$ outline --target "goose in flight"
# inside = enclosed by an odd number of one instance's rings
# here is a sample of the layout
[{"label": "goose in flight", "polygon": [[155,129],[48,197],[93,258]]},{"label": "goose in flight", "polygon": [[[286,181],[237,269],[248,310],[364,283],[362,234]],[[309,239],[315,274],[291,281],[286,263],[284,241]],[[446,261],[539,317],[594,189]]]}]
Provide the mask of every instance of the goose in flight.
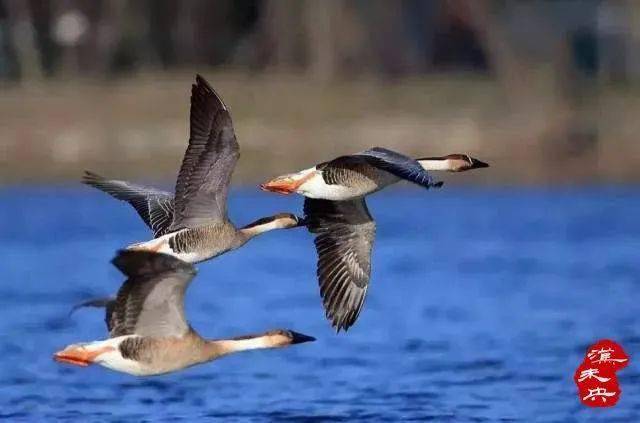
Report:
[{"label": "goose in flight", "polygon": [[435,182],[429,174],[430,170],[458,172],[490,166],[486,163],[465,154],[451,154],[446,156],[415,159],[385,148],[376,147],[365,151],[350,155],[342,156],[296,173],[281,175],[261,185],[261,189],[282,194],[297,193],[309,198],[339,201],[357,198],[380,190],[403,179],[427,188],[441,187],[443,182]]},{"label": "goose in flight", "polygon": [[489,166],[488,164],[467,155],[457,154],[415,160],[390,150],[377,147],[361,153],[340,157],[300,172],[276,178],[260,186],[265,190],[286,194],[295,192],[305,196],[304,207],[304,223],[309,231],[315,235],[314,243],[318,257],[317,272],[321,296],[326,316],[337,331],[349,329],[356,321],[362,309],[368,288],[371,271],[371,252],[375,237],[376,225],[367,207],[365,196],[403,179],[407,180],[427,188],[441,187],[442,182],[435,182],[427,170],[443,170],[453,172],[460,172]]},{"label": "goose in flight", "polygon": [[169,255],[143,251],[121,250],[112,262],[127,278],[120,288],[114,300],[102,303],[106,308],[106,322],[110,337],[106,340],[70,345],[53,355],[55,361],[81,366],[96,364],[118,371],[138,376],[156,375],[172,372],[217,359],[229,354],[254,349],[279,348],[316,340],[312,337],[289,330],[273,330],[261,334],[242,336],[229,339],[209,340],[202,338],[188,323],[184,313],[184,298],[185,292],[196,273],[194,266]]},{"label": "goose in flight", "polygon": [[190,263],[203,261],[240,247],[255,236],[274,229],[284,229],[298,226],[298,217],[289,213],[282,213],[260,219],[238,230],[229,219],[227,213],[227,195],[232,173],[239,157],[239,149],[228,108],[201,75],[196,75],[196,84],[192,85],[190,119],[190,138],[176,182],[175,194],[122,181],[105,179],[94,173],[86,172],[82,182],[99,189],[118,199],[129,203],[154,233],[154,239],[129,246],[133,249],[169,254]]}]

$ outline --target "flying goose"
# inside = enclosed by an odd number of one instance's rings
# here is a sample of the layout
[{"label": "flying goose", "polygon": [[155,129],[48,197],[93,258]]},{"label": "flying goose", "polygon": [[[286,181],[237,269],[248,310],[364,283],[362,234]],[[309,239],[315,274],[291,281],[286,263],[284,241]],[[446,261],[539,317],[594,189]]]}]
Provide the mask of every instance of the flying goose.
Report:
[{"label": "flying goose", "polygon": [[106,307],[106,322],[110,337],[105,340],[70,345],[53,355],[55,361],[81,366],[97,364],[113,370],[139,376],[157,375],[172,372],[217,359],[229,354],[252,349],[279,348],[316,340],[312,337],[289,330],[272,330],[262,334],[242,336],[229,339],[205,340],[188,324],[184,312],[184,298],[185,292],[196,273],[194,266],[169,255],[141,251],[121,250],[111,262],[128,278],[120,288],[115,300],[100,304]]},{"label": "flying goose", "polygon": [[387,149],[377,147],[361,153],[341,157],[295,174],[281,176],[262,185],[264,190],[287,194],[295,192],[305,196],[303,221],[309,231],[315,235],[314,241],[318,257],[317,272],[321,296],[326,316],[337,331],[349,329],[356,321],[362,309],[368,288],[371,271],[371,252],[375,237],[376,225],[367,207],[364,197],[404,178],[426,188],[439,187],[443,183],[434,181],[426,170],[442,170],[457,172],[490,166],[488,164],[467,155],[457,154],[415,160]]},{"label": "flying goose", "polygon": [[298,227],[298,219],[294,214],[282,213],[260,219],[238,230],[229,219],[227,213],[227,195],[232,173],[239,157],[239,149],[228,108],[201,75],[196,75],[196,84],[192,85],[190,120],[190,139],[176,183],[175,196],[167,192],[122,181],[105,179],[94,173],[86,172],[82,181],[130,204],[154,233],[154,239],[129,246],[133,249],[169,254],[191,263],[203,261],[240,247],[255,236],[270,230]]},{"label": "flying goose", "polygon": [[404,179],[427,188],[440,187],[443,182],[435,182],[427,171],[432,170],[439,170],[453,172],[459,172],[490,166],[486,163],[464,154],[451,154],[446,156],[415,159],[385,148],[376,147],[359,153],[339,157],[330,161],[321,163],[311,168],[295,173],[279,176],[261,185],[263,190],[284,194],[297,193],[309,198],[332,200],[338,201],[352,199],[370,194]]}]

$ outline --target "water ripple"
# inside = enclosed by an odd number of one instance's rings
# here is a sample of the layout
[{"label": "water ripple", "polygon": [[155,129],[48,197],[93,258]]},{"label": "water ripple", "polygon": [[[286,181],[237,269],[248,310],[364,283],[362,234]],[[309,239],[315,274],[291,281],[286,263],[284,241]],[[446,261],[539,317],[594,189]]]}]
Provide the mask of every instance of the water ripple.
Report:
[{"label": "water ripple", "polygon": [[[637,303],[638,248],[640,244],[640,197],[636,189],[538,190],[442,190],[437,198],[418,190],[390,191],[371,197],[370,207],[379,228],[367,301],[357,324],[346,333],[336,334],[324,320],[314,268],[316,259],[311,239],[304,231],[278,231],[255,240],[241,250],[199,266],[199,277],[187,293],[186,307],[190,321],[203,335],[219,338],[283,327],[314,335],[318,341],[282,350],[245,352],[171,375],[140,379],[96,367],[80,368],[53,363],[50,353],[70,343],[105,337],[104,313],[87,310],[67,319],[70,306],[89,297],[113,294],[123,278],[108,262],[116,248],[149,236],[134,212],[105,196],[85,190],[21,189],[0,192],[0,256],[4,257],[0,302],[7,318],[1,320],[0,419],[11,421],[192,421],[212,419],[223,421],[479,421],[594,421],[594,413],[579,404],[571,378],[587,347],[602,336],[619,341],[632,357],[640,350],[640,320]],[[300,209],[299,199],[236,191],[229,209],[235,222],[252,221],[257,214]],[[618,375],[623,391],[619,405],[606,412],[607,421],[639,421],[640,397],[632,393],[640,381],[640,373],[633,363]]]}]

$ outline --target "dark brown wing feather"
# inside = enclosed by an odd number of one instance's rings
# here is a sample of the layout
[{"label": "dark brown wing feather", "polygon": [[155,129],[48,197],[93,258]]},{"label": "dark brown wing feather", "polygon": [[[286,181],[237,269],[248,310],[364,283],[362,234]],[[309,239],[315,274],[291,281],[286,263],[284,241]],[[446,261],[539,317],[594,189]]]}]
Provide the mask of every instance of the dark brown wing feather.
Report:
[{"label": "dark brown wing feather", "polygon": [[170,231],[186,228],[193,228],[207,224],[226,220],[227,211],[226,206],[227,194],[232,174],[239,156],[239,148],[235,135],[230,114],[222,100],[204,79],[198,75],[192,89],[190,119],[190,139],[177,180],[175,192],[175,212]]},{"label": "dark brown wing feather", "polygon": [[353,155],[349,156],[340,156],[328,162],[320,163],[315,168],[322,171],[322,177],[325,183],[330,185],[357,186],[363,183],[363,180],[375,181],[376,175],[380,170],[368,163],[366,158],[358,156]]},{"label": "dark brown wing feather", "polygon": [[85,171],[82,182],[109,194],[116,199],[127,202],[132,206],[147,225],[153,231],[156,238],[167,233],[173,219],[173,196],[167,192],[146,187],[125,181],[115,180],[109,180],[101,176],[91,172]]},{"label": "dark brown wing feather", "polygon": [[308,230],[316,235],[315,244],[318,255],[318,265],[317,272],[322,300],[327,317],[337,331],[346,330],[356,321],[363,306],[368,286],[371,269],[371,252],[375,234],[375,224],[367,208],[364,198],[345,201],[331,201],[306,198],[304,205],[305,218]]},{"label": "dark brown wing feather", "polygon": [[111,329],[111,320],[113,311],[116,304],[116,299],[112,297],[103,297],[99,298],[94,298],[75,305],[73,307],[69,313],[69,317],[79,309],[86,307],[105,308],[106,312],[105,317],[105,322],[110,333]]},{"label": "dark brown wing feather", "polygon": [[195,268],[190,264],[168,255],[140,251],[120,250],[112,262],[120,271],[128,277],[119,290],[114,305],[107,308],[107,318],[110,337],[136,334],[141,336],[164,337],[180,337],[190,330],[184,314],[184,294],[195,273]]}]

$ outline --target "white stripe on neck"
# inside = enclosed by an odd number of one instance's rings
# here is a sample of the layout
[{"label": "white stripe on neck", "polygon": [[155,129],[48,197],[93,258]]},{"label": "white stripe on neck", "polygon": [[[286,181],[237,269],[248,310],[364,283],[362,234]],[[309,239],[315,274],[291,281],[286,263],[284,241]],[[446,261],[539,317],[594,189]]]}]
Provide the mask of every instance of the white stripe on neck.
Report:
[{"label": "white stripe on neck", "polygon": [[227,340],[223,341],[226,347],[231,351],[243,351],[248,350],[268,348],[272,347],[267,336],[259,336],[257,337],[244,339],[234,340]]},{"label": "white stripe on neck", "polygon": [[451,170],[452,166],[449,159],[425,159],[423,160],[418,160],[418,162],[425,170],[430,171],[446,171]]},{"label": "white stripe on neck", "polygon": [[277,218],[273,220],[266,223],[259,224],[254,226],[250,226],[246,228],[240,229],[244,234],[250,237],[253,237],[265,232],[283,228],[282,222]]}]

